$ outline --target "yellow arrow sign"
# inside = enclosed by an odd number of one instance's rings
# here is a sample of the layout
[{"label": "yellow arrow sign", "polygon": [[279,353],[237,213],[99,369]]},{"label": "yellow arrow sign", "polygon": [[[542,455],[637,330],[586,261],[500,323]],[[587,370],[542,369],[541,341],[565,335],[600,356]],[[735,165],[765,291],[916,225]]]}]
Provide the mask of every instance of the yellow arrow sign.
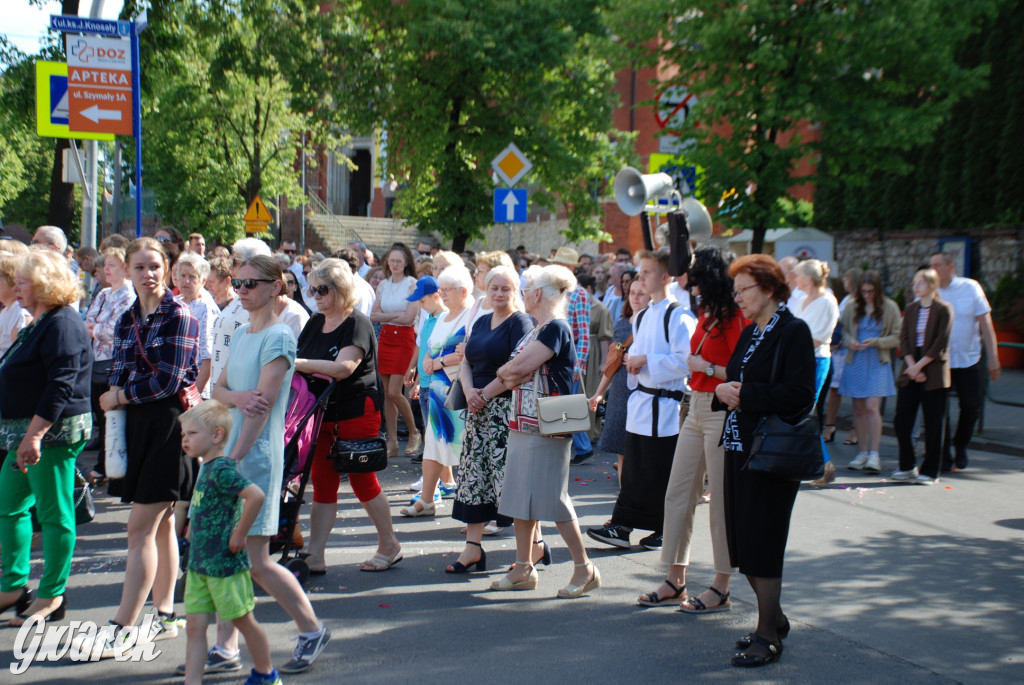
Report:
[{"label": "yellow arrow sign", "polygon": [[260,197],[256,196],[250,205],[244,217],[245,222],[269,222],[273,221],[273,217]]}]

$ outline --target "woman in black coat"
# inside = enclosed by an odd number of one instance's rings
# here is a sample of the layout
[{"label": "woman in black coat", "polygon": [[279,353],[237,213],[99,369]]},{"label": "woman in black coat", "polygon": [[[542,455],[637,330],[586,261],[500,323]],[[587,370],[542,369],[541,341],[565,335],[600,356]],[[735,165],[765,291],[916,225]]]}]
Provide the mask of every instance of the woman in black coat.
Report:
[{"label": "woman in black coat", "polygon": [[[789,289],[781,269],[771,257],[755,253],[733,261],[728,272],[734,279],[734,295],[744,316],[754,322],[743,331],[727,368],[727,381],[717,386],[715,407],[728,410],[721,441],[726,453],[725,478],[725,519],[731,563],[745,574],[757,597],[759,617],[756,630],[736,643],[743,651],[732,658],[735,666],[760,666],[777,660],[782,654],[781,639],[789,633],[789,624],[780,606],[783,561],[792,510],[799,483],[745,470],[754,430],[761,418],[774,413],[786,420],[799,420],[813,407],[815,393],[815,364],[812,336],[806,324],[786,310]],[[778,366],[773,381],[771,372],[777,349]]]}]

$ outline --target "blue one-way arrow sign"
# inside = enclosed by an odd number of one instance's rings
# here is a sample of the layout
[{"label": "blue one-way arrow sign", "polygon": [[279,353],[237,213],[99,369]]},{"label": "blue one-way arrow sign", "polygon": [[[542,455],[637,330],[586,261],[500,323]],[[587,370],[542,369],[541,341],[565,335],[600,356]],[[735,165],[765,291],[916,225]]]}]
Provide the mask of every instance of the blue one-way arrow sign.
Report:
[{"label": "blue one-way arrow sign", "polygon": [[528,214],[528,200],[527,189],[494,189],[494,223],[519,223],[526,222]]}]

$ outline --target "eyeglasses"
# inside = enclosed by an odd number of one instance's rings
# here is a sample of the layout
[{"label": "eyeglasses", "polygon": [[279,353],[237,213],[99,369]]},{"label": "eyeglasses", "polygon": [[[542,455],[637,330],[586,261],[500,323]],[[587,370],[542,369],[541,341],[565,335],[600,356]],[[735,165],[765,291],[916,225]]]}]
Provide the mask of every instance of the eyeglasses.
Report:
[{"label": "eyeglasses", "polygon": [[275,282],[275,279],[231,279],[232,286],[236,289],[243,287],[248,290],[251,290],[255,288],[257,283],[265,282],[266,283],[271,283]]},{"label": "eyeglasses", "polygon": [[286,248],[282,250],[285,254],[294,254],[298,251],[295,249],[290,249]]},{"label": "eyeglasses", "polygon": [[757,284],[753,284],[748,286],[742,287],[735,290],[732,293],[733,298],[737,299],[742,296],[744,292],[752,288],[757,287]]},{"label": "eyeglasses", "polygon": [[325,297],[331,289],[329,285],[324,285],[316,286],[310,285],[307,289],[307,294],[311,297]]},{"label": "eyeglasses", "polygon": [[171,241],[171,238],[166,236],[155,236],[156,240],[162,243],[169,242]]}]

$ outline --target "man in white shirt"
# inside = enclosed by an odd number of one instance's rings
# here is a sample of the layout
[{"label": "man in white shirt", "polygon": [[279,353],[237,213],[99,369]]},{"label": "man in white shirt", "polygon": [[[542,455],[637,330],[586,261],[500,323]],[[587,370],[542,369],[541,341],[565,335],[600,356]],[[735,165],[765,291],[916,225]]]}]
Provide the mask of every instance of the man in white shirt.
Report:
[{"label": "man in white shirt", "polygon": [[796,286],[796,274],[794,270],[799,261],[798,257],[792,256],[787,256],[778,261],[783,272],[790,290],[790,296],[787,302],[787,307],[792,312],[800,311],[802,301],[806,298],[807,294]]},{"label": "man in white shirt", "polygon": [[629,536],[634,527],[654,532],[640,541],[640,545],[652,550],[661,548],[665,496],[671,470],[679,428],[680,406],[687,388],[690,339],[696,327],[694,319],[669,296],[668,291],[672,279],[668,272],[668,251],[640,252],[640,269],[635,285],[651,295],[651,304],[638,315],[633,327],[633,342],[625,359],[628,387],[635,390],[627,401],[626,444],[620,480],[620,490],[609,525],[587,530],[588,536],[602,543],[622,548],[630,548]]},{"label": "man in white shirt", "polygon": [[951,439],[948,412],[942,451],[941,472],[966,468],[968,463],[966,447],[970,440],[984,400],[981,361],[981,342],[984,341],[989,375],[992,381],[998,380],[1001,370],[998,358],[995,333],[991,317],[991,308],[980,285],[972,279],[956,276],[956,263],[949,254],[938,252],[930,256],[929,265],[939,274],[939,296],[953,307],[953,323],[949,343],[950,366],[952,388],[956,391],[959,407],[959,417],[956,431]]},{"label": "man in white shirt", "polygon": [[357,260],[357,266],[352,269],[353,273],[357,273],[360,277],[365,279],[366,274],[373,268],[365,262],[365,256],[367,249],[366,244],[361,241],[354,241],[348,244],[348,248],[353,252]]},{"label": "man in white shirt", "polygon": [[624,304],[622,296],[621,285],[622,276],[629,263],[616,261],[609,267],[608,276],[607,287],[602,299],[602,302],[612,315],[613,322],[619,319],[621,314],[621,310]]}]

